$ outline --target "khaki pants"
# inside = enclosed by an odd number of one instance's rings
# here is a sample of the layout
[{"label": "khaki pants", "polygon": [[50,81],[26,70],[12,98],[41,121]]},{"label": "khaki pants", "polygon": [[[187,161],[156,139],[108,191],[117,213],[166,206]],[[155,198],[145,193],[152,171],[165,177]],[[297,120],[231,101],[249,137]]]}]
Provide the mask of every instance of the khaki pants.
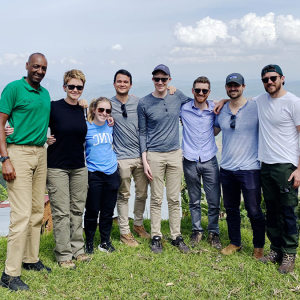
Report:
[{"label": "khaki pants", "polygon": [[182,149],[168,152],[147,152],[147,159],[151,169],[153,180],[150,182],[151,188],[150,215],[151,219],[151,237],[156,236],[162,237],[161,230],[161,207],[163,199],[164,185],[164,178],[166,175],[166,191],[169,213],[169,220],[171,237],[174,241],[177,236],[181,236],[180,229],[180,204],[179,195],[181,187],[182,174],[183,170],[182,161]]},{"label": "khaki pants", "polygon": [[42,147],[23,145],[18,145],[10,144],[8,147],[8,154],[16,172],[16,179],[7,183],[7,187],[11,210],[10,215],[10,222],[7,249],[7,257],[5,265],[5,274],[12,276],[20,276],[22,261],[26,263],[35,263],[39,260],[38,253],[39,255],[40,234],[44,210],[45,190],[47,167],[47,156],[46,147]]},{"label": "khaki pants", "polygon": [[121,179],[121,183],[120,187],[118,191],[117,208],[118,212],[118,221],[121,235],[128,234],[130,231],[128,220],[128,201],[130,196],[131,176],[133,177],[135,184],[135,192],[134,215],[134,225],[139,226],[143,225],[143,217],[147,196],[148,180],[145,174],[144,175],[144,170],[141,157],[138,158],[118,160],[118,166]]},{"label": "khaki pants", "polygon": [[49,194],[53,223],[53,232],[56,245],[54,252],[58,262],[62,261],[71,260],[84,252],[84,243],[82,223],[82,217],[86,201],[87,193],[88,176],[87,167],[74,169],[64,169],[48,168],[47,181],[47,186]]}]

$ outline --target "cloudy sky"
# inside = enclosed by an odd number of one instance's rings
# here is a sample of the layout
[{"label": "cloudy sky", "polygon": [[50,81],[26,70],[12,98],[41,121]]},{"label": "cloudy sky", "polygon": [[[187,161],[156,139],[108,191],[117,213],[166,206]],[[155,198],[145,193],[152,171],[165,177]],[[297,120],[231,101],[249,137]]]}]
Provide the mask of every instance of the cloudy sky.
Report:
[{"label": "cloudy sky", "polygon": [[65,71],[74,68],[80,69],[86,74],[88,82],[111,82],[114,74],[120,68],[128,69],[136,81],[150,80],[152,70],[157,64],[164,63],[170,67],[172,78],[179,80],[192,80],[201,75],[207,76],[213,81],[224,80],[229,73],[236,72],[242,73],[246,79],[258,79],[262,67],[270,63],[280,64],[288,80],[295,81],[300,79],[300,1],[292,0],[254,0],[232,1],[212,0],[208,1],[172,0],[154,0],[150,1],[138,0],[117,1],[89,0],[53,0],[49,1],[23,0],[6,1],[0,0],[0,75],[14,76],[19,77],[25,74],[24,65],[30,52],[43,52],[49,61],[47,76],[53,79],[61,79]]}]

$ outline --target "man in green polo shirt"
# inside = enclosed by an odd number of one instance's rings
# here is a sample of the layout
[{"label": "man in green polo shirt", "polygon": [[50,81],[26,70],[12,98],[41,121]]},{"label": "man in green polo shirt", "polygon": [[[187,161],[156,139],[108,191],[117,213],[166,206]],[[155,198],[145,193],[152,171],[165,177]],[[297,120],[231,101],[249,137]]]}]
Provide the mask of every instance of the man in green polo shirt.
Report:
[{"label": "man in green polo shirt", "polygon": [[[40,232],[43,215],[47,166],[46,161],[46,149],[44,145],[46,141],[50,112],[50,97],[48,91],[39,85],[46,73],[47,67],[47,61],[44,55],[40,53],[33,53],[26,64],[27,76],[19,80],[12,82],[5,87],[1,95],[0,104],[0,151],[3,177],[7,182],[7,187],[11,210],[5,269],[1,278],[0,285],[15,290],[26,290],[30,288],[20,279],[22,262],[24,269],[37,271],[44,270],[51,272],[50,268],[45,267],[38,257],[39,252]],[[6,140],[4,128],[7,120],[14,131]]]}]

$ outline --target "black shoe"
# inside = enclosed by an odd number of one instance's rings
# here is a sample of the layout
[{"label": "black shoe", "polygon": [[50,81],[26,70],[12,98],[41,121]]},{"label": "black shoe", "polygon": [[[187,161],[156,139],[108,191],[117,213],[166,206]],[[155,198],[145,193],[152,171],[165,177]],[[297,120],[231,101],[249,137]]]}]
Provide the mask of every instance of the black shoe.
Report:
[{"label": "black shoe", "polygon": [[2,287],[9,288],[9,289],[14,291],[23,290],[29,290],[29,286],[23,282],[20,278],[20,276],[13,277],[8,275],[4,272],[3,271],[1,278],[0,284]]},{"label": "black shoe", "polygon": [[99,250],[107,253],[111,253],[115,251],[115,249],[110,242],[104,242],[102,243],[98,246],[98,248]]},{"label": "black shoe", "polygon": [[178,236],[177,235],[176,240],[172,240],[172,245],[178,247],[180,251],[186,253],[190,252],[190,250],[186,244],[185,244],[183,239],[182,236]]},{"label": "black shoe", "polygon": [[23,263],[23,267],[25,270],[29,270],[40,271],[45,270],[49,273],[53,272],[52,271],[51,269],[47,267],[39,260],[38,262],[34,263]]},{"label": "black shoe", "polygon": [[152,238],[151,245],[151,249],[153,253],[162,253],[163,248],[161,242],[161,237],[159,236],[155,236]]},{"label": "black shoe", "polygon": [[191,235],[190,238],[190,243],[191,243],[193,247],[197,244],[199,244],[203,236],[203,233],[197,230],[193,230]]},{"label": "black shoe", "polygon": [[223,248],[218,234],[214,232],[210,232],[209,234],[208,241],[210,243],[211,247],[216,248],[214,249],[221,250]]},{"label": "black shoe", "polygon": [[88,254],[94,254],[94,247],[93,242],[88,242],[90,243],[86,243],[85,246],[85,253]]}]

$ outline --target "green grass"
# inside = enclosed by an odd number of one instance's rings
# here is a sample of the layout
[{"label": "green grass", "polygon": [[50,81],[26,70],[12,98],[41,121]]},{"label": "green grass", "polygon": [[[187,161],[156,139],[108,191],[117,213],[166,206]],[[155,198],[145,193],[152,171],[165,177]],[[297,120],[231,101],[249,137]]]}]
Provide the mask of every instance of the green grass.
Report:
[{"label": "green grass", "polygon": [[[130,248],[120,243],[118,226],[114,224],[112,234],[113,245],[118,250],[110,255],[96,250],[92,260],[89,264],[77,263],[77,270],[63,270],[57,265],[53,252],[54,242],[52,233],[43,235],[41,239],[40,258],[48,266],[52,268],[51,274],[22,270],[22,278],[30,287],[30,291],[14,293],[0,287],[0,299],[159,299],[300,299],[300,263],[297,259],[295,273],[282,276],[277,270],[278,266],[271,264],[265,265],[252,259],[252,233],[248,221],[244,220],[242,226],[242,236],[243,250],[231,256],[224,257],[218,251],[211,249],[205,239],[193,252],[187,255],[181,253],[171,245],[168,239],[163,242],[164,253],[155,255],[151,253],[148,242],[137,239],[142,243],[136,248]],[[182,233],[188,243],[191,227],[191,221],[189,217],[185,217],[182,221]],[[1,238],[0,243],[0,266],[3,271],[6,255],[6,238]],[[225,220],[220,220],[221,238],[223,245],[228,245],[227,225]],[[162,221],[162,231],[165,237],[169,236],[168,221]],[[146,229],[150,231],[150,221],[146,219],[145,224]],[[99,242],[99,233],[94,241],[96,246]],[[203,219],[203,226],[207,227],[207,218]],[[265,245],[265,251],[268,252],[269,244]]]}]

